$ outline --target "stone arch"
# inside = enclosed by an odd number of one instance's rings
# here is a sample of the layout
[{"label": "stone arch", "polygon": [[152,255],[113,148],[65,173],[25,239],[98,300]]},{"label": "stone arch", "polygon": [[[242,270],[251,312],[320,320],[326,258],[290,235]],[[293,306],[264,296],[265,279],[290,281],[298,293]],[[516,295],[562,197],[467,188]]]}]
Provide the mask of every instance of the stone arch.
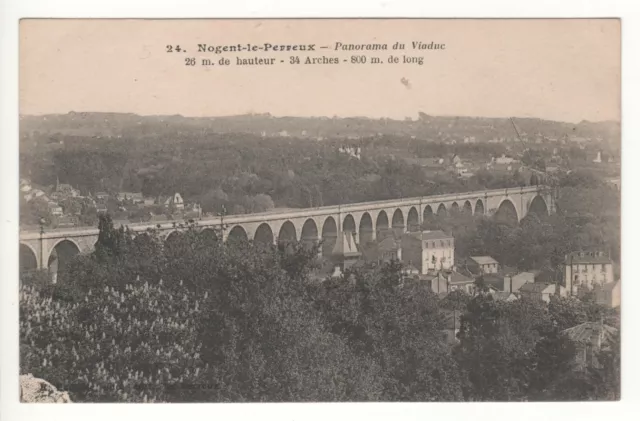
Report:
[{"label": "stone arch", "polygon": [[217,243],[219,239],[218,234],[214,228],[205,228],[200,231],[199,235],[203,242],[208,245]]},{"label": "stone arch", "polygon": [[291,221],[287,220],[282,225],[279,231],[278,238],[278,244],[288,244],[293,243],[297,241],[297,234],[296,229],[294,225]]},{"label": "stone arch", "polygon": [[343,221],[342,230],[344,232],[356,233],[356,224],[354,219],[352,215],[348,214],[349,215],[346,215]]},{"label": "stone arch", "polygon": [[287,220],[281,225],[278,235],[278,249],[287,253],[291,253],[295,251],[295,246],[294,246],[297,241],[297,234],[296,229],[294,225],[291,221]]},{"label": "stone arch", "polygon": [[497,221],[504,224],[512,226],[518,226],[519,219],[516,207],[510,199],[504,199],[500,204],[494,216]]},{"label": "stone arch", "polygon": [[248,240],[248,236],[246,231],[242,226],[238,225],[235,225],[229,232],[228,236],[227,241],[242,242],[247,242]]},{"label": "stone arch", "polygon": [[549,215],[548,207],[543,197],[539,195],[536,195],[529,206],[528,213],[534,213],[541,217],[545,217]]},{"label": "stone arch", "polygon": [[423,221],[426,221],[434,217],[434,214],[433,209],[430,205],[426,205],[423,211]]},{"label": "stone arch", "polygon": [[392,218],[392,226],[394,233],[398,236],[403,234],[405,230],[405,220],[404,215],[401,209],[399,208],[394,211]]},{"label": "stone arch", "polygon": [[47,266],[53,282],[57,282],[59,274],[64,273],[72,259],[80,253],[80,248],[76,242],[70,239],[63,239],[56,243],[52,249],[48,258]]},{"label": "stone arch", "polygon": [[[149,234],[145,232],[141,232],[141,233],[136,234],[133,240],[134,245],[138,246],[139,247],[149,244],[151,244],[153,240]],[[94,247],[95,249],[95,244]]]},{"label": "stone arch", "polygon": [[317,225],[314,219],[310,218],[304,222],[301,232],[301,236],[300,241],[308,248],[315,247],[318,242],[318,230]]},{"label": "stone arch", "polygon": [[438,206],[437,211],[437,216],[440,217],[446,217],[448,214],[448,212],[445,205],[442,203]]},{"label": "stone arch", "polygon": [[407,220],[407,230],[411,232],[419,231],[420,230],[420,226],[419,215],[417,210],[415,207],[411,207],[408,213]]},{"label": "stone arch", "polygon": [[330,256],[335,246],[337,239],[338,234],[336,221],[333,217],[329,216],[325,220],[322,227],[322,252],[323,256],[328,257]]},{"label": "stone arch", "polygon": [[266,245],[274,245],[274,237],[273,232],[269,224],[263,222],[257,229],[254,236],[254,242]]},{"label": "stone arch", "polygon": [[360,220],[359,227],[360,244],[364,245],[374,240],[374,235],[373,222],[371,216],[367,211],[362,216]]},{"label": "stone arch", "polygon": [[169,233],[165,238],[164,242],[165,246],[169,246],[170,244],[174,243],[184,234],[176,230],[174,230]]},{"label": "stone arch", "polygon": [[436,216],[431,205],[427,205],[424,209],[423,212],[422,229],[431,229],[431,227],[435,221],[436,220]]},{"label": "stone arch", "polygon": [[485,213],[485,207],[483,202],[482,199],[478,199],[476,202],[474,211],[474,215],[484,215]]},{"label": "stone arch", "polygon": [[32,249],[32,247],[24,243],[20,243],[19,248],[19,262],[20,272],[26,272],[38,269],[37,253]]},{"label": "stone arch", "polygon": [[460,209],[460,208],[457,202],[453,202],[451,205],[450,209],[451,213],[459,213]]},{"label": "stone arch", "polygon": [[389,220],[387,214],[383,209],[378,214],[376,221],[376,227],[375,225],[376,232],[376,236],[378,240],[382,240],[387,234],[389,229]]},{"label": "stone arch", "polygon": [[174,230],[167,235],[164,241],[164,251],[169,254],[177,252],[182,252],[185,250],[186,242],[186,233],[178,230]]},{"label": "stone arch", "polygon": [[468,200],[467,199],[464,203],[462,210],[462,213],[466,215],[472,215],[473,213],[473,209],[470,201]]}]

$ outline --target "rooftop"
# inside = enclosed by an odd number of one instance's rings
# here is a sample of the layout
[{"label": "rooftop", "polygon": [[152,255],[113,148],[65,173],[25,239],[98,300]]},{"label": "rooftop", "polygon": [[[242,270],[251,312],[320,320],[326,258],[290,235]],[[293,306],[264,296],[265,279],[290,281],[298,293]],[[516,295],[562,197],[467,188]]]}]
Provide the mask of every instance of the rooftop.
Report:
[{"label": "rooftop", "polygon": [[453,239],[453,236],[444,232],[440,230],[436,230],[434,231],[412,232],[405,234],[422,240],[430,240],[449,239]]},{"label": "rooftop", "polygon": [[564,330],[563,333],[569,336],[569,338],[575,342],[588,343],[593,339],[594,335],[603,335],[603,341],[606,342],[610,341],[617,332],[616,328],[597,322],[587,322]]},{"label": "rooftop", "polygon": [[385,252],[392,251],[397,251],[400,247],[398,243],[394,237],[392,236],[388,236],[383,239],[383,240],[379,242],[377,247],[379,251]]},{"label": "rooftop", "polygon": [[449,273],[451,277],[450,283],[466,283],[475,282],[475,280],[474,279],[463,275],[457,272],[453,271]]},{"label": "rooftop", "polygon": [[566,256],[565,261],[565,265],[580,264],[611,264],[612,262],[611,258],[607,255],[602,252],[575,252]]},{"label": "rooftop", "polygon": [[515,296],[514,294],[509,292],[498,291],[496,292],[492,292],[491,294],[494,300],[497,301],[506,301],[510,299],[508,298],[514,298],[515,300]]},{"label": "rooftop", "polygon": [[496,260],[489,256],[471,256],[470,259],[471,259],[475,262],[480,265],[491,264],[495,264],[499,263]]},{"label": "rooftop", "polygon": [[519,291],[522,292],[540,293],[547,289],[549,287],[554,285],[554,284],[538,282],[533,282],[535,283],[526,283],[521,287]]}]

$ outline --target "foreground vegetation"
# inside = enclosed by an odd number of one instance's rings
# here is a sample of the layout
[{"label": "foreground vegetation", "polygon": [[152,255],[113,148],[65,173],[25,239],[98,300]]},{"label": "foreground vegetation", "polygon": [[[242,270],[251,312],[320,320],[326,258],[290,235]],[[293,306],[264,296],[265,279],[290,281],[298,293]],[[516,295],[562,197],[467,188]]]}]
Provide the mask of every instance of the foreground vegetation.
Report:
[{"label": "foreground vegetation", "polygon": [[[585,321],[599,321],[605,310],[591,302],[555,299],[550,306],[522,300],[505,304],[482,294],[472,297],[454,292],[444,299],[437,298],[426,284],[402,280],[398,264],[360,267],[341,278],[318,283],[309,276],[315,265],[315,251],[293,244],[285,249],[246,243],[219,243],[191,228],[165,247],[153,233],[137,238],[123,228],[115,230],[108,218],[103,218],[96,252],[76,258],[54,286],[36,278],[25,279],[20,294],[21,371],[46,379],[60,389],[69,391],[73,402],[155,402],[338,401],[440,401],[617,399],[619,395],[619,349],[615,344],[598,355],[603,368],[580,372],[574,365],[576,347],[559,331]],[[446,313],[454,310],[463,314],[458,344],[452,346],[445,339]]]}]

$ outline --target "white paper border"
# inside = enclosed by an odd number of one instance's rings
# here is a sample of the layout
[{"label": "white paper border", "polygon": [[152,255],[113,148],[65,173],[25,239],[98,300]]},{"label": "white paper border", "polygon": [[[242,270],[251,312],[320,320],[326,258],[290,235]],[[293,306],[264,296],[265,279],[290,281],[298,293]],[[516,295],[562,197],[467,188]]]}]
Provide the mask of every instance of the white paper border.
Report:
[{"label": "white paper border", "polygon": [[[632,0],[542,0],[520,1],[511,0],[381,1],[323,0],[312,2],[298,0],[229,2],[185,0],[176,1],[146,0],[5,0],[0,2],[0,133],[2,142],[0,192],[4,202],[0,208],[0,235],[3,276],[0,288],[0,331],[2,342],[0,374],[0,418],[12,420],[62,420],[87,419],[106,420],[150,417],[155,420],[206,419],[214,418],[275,420],[380,419],[453,419],[582,420],[615,420],[638,419],[640,412],[638,402],[640,383],[638,333],[634,322],[639,320],[635,297],[640,297],[639,279],[634,270],[634,243],[640,236],[636,214],[640,208],[634,185],[639,176],[640,115],[639,100],[640,2]],[[381,17],[469,18],[478,17],[506,18],[529,17],[533,18],[622,17],[622,129],[623,137],[622,176],[623,206],[622,217],[623,307],[623,401],[618,403],[516,404],[485,403],[479,404],[241,404],[146,405],[118,404],[29,405],[18,403],[18,318],[17,303],[18,255],[18,83],[18,19],[27,17],[162,18]]]}]

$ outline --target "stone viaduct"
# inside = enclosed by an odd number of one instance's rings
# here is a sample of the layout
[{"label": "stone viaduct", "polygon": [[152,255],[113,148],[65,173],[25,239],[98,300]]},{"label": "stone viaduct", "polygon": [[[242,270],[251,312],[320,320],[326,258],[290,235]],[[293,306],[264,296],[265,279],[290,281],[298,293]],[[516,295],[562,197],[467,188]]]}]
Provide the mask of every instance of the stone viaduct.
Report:
[{"label": "stone viaduct", "polygon": [[[553,189],[543,186],[513,188],[448,194],[311,208],[279,210],[262,213],[224,216],[201,219],[196,222],[203,232],[207,230],[213,235],[222,232],[224,242],[230,238],[239,238],[276,244],[292,240],[313,243],[323,241],[322,254],[331,251],[340,232],[352,232],[361,244],[377,239],[388,230],[399,232],[419,230],[423,223],[436,215],[445,215],[451,212],[464,212],[474,215],[499,215],[514,225],[530,212],[549,214],[556,210]],[[47,268],[56,270],[76,254],[92,251],[98,237],[98,228],[75,228],[20,232],[20,270]],[[128,228],[141,235],[149,229],[155,229],[166,240],[182,229],[173,221],[157,223],[131,223]]]}]

